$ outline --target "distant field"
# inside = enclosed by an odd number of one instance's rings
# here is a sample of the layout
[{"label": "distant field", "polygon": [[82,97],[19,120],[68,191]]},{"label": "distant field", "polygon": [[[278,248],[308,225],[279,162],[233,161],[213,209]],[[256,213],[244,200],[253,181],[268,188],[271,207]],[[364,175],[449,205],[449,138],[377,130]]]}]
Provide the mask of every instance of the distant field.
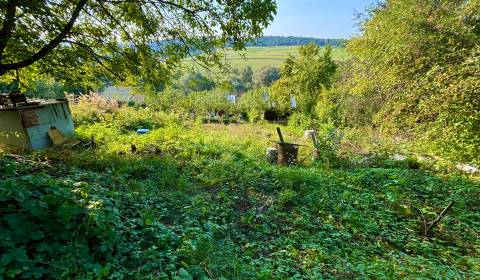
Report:
[{"label": "distant field", "polygon": [[[240,68],[249,65],[254,71],[267,66],[280,66],[285,61],[289,54],[296,56],[298,55],[298,50],[299,46],[277,46],[273,47],[248,47],[246,51],[238,53],[232,50],[226,50],[226,60],[231,66]],[[348,55],[345,49],[334,48],[332,53],[335,61],[343,61],[347,59]]]}]

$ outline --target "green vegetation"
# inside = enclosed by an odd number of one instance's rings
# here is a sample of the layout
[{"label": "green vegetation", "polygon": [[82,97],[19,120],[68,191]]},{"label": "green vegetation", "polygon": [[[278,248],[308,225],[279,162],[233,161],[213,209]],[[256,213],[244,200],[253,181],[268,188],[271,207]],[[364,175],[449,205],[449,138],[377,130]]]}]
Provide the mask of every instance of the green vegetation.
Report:
[{"label": "green vegetation", "polygon": [[73,1],[30,1],[4,0],[0,6],[2,24],[0,31],[0,74],[1,82],[8,82],[34,79],[42,75],[49,75],[67,85],[81,85],[87,92],[91,89],[100,87],[106,79],[120,83],[156,85],[167,82],[183,59],[196,53],[196,60],[208,66],[219,65],[221,58],[215,51],[219,48],[224,48],[227,43],[235,50],[243,49],[246,42],[261,35],[263,29],[271,22],[276,11],[275,0],[243,1],[197,0],[183,1],[140,0],[118,1],[81,0]]},{"label": "green vegetation", "polygon": [[[97,112],[100,119],[87,119],[85,112],[96,107],[83,100],[74,110],[79,137],[87,142],[94,138],[95,146],[83,147],[22,156],[3,155],[0,160],[1,240],[1,259],[0,274],[4,278],[57,278],[102,279],[106,278],[151,279],[258,279],[387,278],[419,277],[430,278],[479,278],[478,254],[479,184],[461,177],[438,175],[428,171],[408,168],[413,164],[392,161],[385,157],[378,157],[366,163],[338,159],[330,169],[325,162],[312,163],[309,159],[298,167],[282,167],[268,164],[263,156],[264,149],[274,137],[274,126],[266,124],[222,125],[205,125],[182,121],[176,116],[144,109],[123,108]],[[422,215],[429,221],[452,199],[457,204],[432,232],[425,238]],[[303,144],[301,129],[284,128],[286,138]],[[136,135],[134,128],[147,126],[153,129],[148,135]],[[130,152],[131,143],[137,146],[136,154]],[[303,148],[301,158],[309,152],[309,148]]]},{"label": "green vegetation", "polygon": [[[223,55],[226,62],[233,68],[241,68],[249,66],[256,72],[265,67],[279,67],[291,55],[297,57],[299,46],[266,46],[264,47],[247,47],[245,51],[237,52],[231,49],[226,50]],[[350,57],[344,48],[332,48],[332,56],[335,61],[344,61]],[[188,61],[187,65],[193,65],[193,62]],[[200,72],[203,69],[196,67]]]},{"label": "green vegetation", "polygon": [[[380,126],[389,136],[407,139],[419,151],[432,153],[455,160],[480,162],[480,100],[479,96],[480,80],[480,20],[480,1],[416,1],[390,0],[372,10],[369,18],[363,24],[364,34],[348,42],[348,49],[353,58],[345,71],[346,83],[341,85],[337,99],[350,99],[354,108],[340,104],[348,111],[362,111],[366,113],[362,119]],[[356,119],[349,119],[348,122],[355,125]]]},{"label": "green vegetation", "polygon": [[[250,66],[253,70],[257,70],[267,66],[274,66],[279,67],[290,55],[297,56],[298,52],[299,46],[281,46],[277,47],[248,47],[244,53],[237,53],[231,50],[227,50],[226,55],[227,61],[234,67],[241,67]],[[344,61],[349,57],[344,48],[332,48],[332,55],[334,61]]]},{"label": "green vegetation", "polygon": [[[276,5],[273,0],[243,1],[153,1],[139,5],[140,1],[22,1],[8,0],[0,9],[4,19],[0,32],[0,88],[21,91],[31,96],[54,98],[87,89],[98,89],[119,81],[135,86],[134,92],[145,95],[145,104],[120,104],[96,94],[69,95],[80,145],[33,152],[0,146],[0,279],[412,279],[480,279],[480,181],[475,166],[480,164],[480,0],[387,0],[372,7],[361,20],[362,33],[348,42],[346,49],[326,47],[313,43],[298,47],[247,47],[243,57],[237,53],[272,20]],[[297,166],[282,166],[269,162],[264,150],[278,140],[275,129],[280,122],[286,141],[301,144]],[[69,15],[76,25],[66,25],[58,43],[54,30],[60,30]],[[193,60],[222,71],[215,73],[193,66]],[[306,129],[319,132],[314,144],[303,135]],[[458,163],[472,163],[470,175],[459,171]],[[275,45],[292,38],[257,39]],[[177,71],[181,64],[194,69],[186,72]],[[98,17],[100,26],[91,26],[92,17]],[[52,28],[33,28],[31,24],[44,24]],[[223,67],[223,58],[234,67]],[[141,128],[150,130],[145,134],[135,132]]]},{"label": "green vegetation", "polygon": [[314,111],[318,101],[323,91],[331,89],[333,77],[336,70],[336,66],[331,56],[332,49],[329,47],[322,53],[320,47],[314,44],[310,44],[305,46],[300,47],[298,59],[291,57],[282,65],[281,72],[281,78],[274,83],[270,91],[273,102],[275,102],[277,107],[289,109],[291,96],[295,97],[298,105],[298,113],[308,118],[316,118]]}]

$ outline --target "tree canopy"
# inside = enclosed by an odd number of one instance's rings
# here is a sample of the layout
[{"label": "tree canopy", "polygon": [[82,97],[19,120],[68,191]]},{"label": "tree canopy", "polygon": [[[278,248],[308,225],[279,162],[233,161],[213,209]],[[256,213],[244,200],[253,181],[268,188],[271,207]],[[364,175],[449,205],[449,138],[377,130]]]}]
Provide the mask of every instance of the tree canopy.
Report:
[{"label": "tree canopy", "polygon": [[220,64],[222,58],[215,50],[228,44],[235,49],[242,49],[247,41],[259,36],[272,19],[276,11],[275,0],[238,1],[206,0],[74,0],[2,0],[0,4],[0,15],[2,19],[0,30],[0,74],[2,79],[15,78],[17,70],[22,69],[20,75],[29,73],[34,75],[47,74],[67,83],[76,80],[80,77],[84,80],[97,80],[102,76],[128,83],[156,83],[165,81],[181,61],[190,56],[202,64]]},{"label": "tree canopy", "polygon": [[362,24],[362,35],[351,40],[347,46],[353,57],[349,79],[349,91],[370,101],[364,106],[377,108],[376,122],[386,130],[395,133],[402,133],[452,157],[468,160],[480,153],[480,135],[480,100],[479,96],[480,80],[480,0],[446,0],[434,1],[412,0],[389,0],[371,10],[371,14]]},{"label": "tree canopy", "polygon": [[283,109],[290,107],[290,99],[293,95],[296,98],[299,110],[308,115],[312,114],[321,94],[324,89],[330,89],[333,76],[336,70],[336,65],[331,56],[331,47],[328,45],[323,53],[321,47],[313,43],[299,47],[299,57],[297,58],[290,56],[281,67],[281,78],[273,84],[270,93],[272,99],[276,102],[276,106]]},{"label": "tree canopy", "polygon": [[256,85],[261,86],[270,86],[276,81],[280,78],[280,72],[279,68],[275,67],[269,66],[261,69],[255,73],[253,78]]},{"label": "tree canopy", "polygon": [[209,90],[215,87],[215,82],[205,76],[201,73],[197,72],[190,72],[185,74],[177,81],[173,83],[173,88],[181,90],[185,94],[193,92],[204,91]]}]

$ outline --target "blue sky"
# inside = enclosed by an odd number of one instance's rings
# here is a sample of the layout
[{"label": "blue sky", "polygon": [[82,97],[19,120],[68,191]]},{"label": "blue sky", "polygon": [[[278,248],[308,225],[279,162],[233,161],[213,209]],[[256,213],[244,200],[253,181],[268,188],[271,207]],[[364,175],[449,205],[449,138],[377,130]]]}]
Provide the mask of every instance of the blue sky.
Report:
[{"label": "blue sky", "polygon": [[275,19],[271,25],[265,30],[264,35],[299,36],[322,38],[349,38],[357,32],[355,25],[355,13],[364,11],[370,4],[375,2],[375,0],[277,0],[277,14]]}]

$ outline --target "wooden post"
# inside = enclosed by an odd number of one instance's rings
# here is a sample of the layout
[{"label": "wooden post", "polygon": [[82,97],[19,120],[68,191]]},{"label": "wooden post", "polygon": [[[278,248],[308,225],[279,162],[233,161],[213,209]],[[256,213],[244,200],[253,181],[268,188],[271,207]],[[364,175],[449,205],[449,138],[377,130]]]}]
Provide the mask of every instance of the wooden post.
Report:
[{"label": "wooden post", "polygon": [[284,143],[284,140],[281,132],[280,127],[277,127],[276,129],[277,131],[278,137],[279,135],[280,143]]}]

